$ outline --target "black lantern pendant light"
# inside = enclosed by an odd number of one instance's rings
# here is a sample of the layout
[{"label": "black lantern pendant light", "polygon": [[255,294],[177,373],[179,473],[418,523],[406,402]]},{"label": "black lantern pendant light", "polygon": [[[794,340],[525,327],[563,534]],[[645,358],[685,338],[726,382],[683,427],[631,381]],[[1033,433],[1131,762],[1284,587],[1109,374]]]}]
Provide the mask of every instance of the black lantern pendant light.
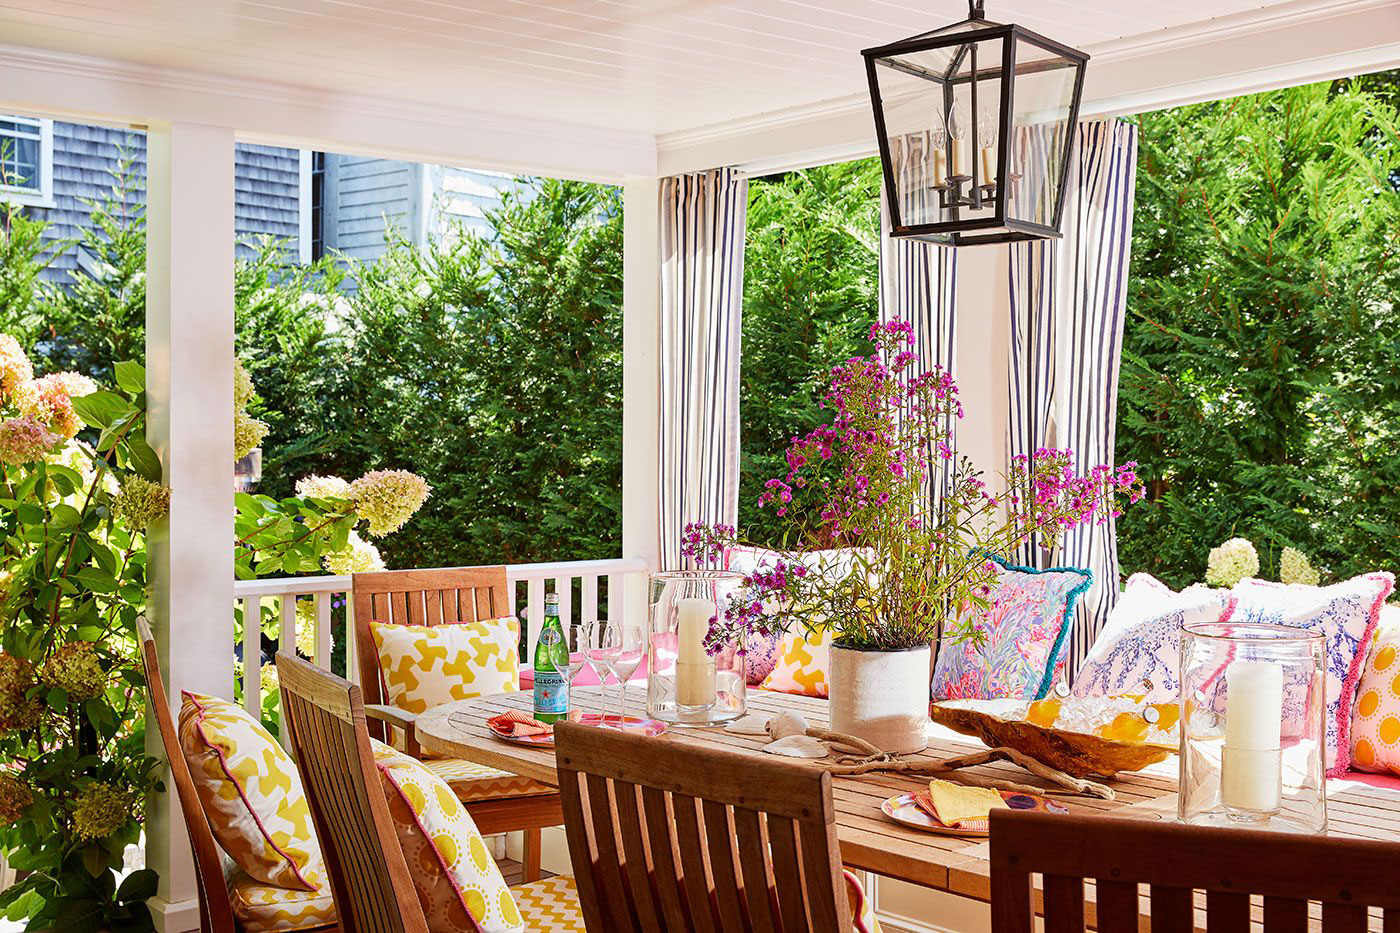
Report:
[{"label": "black lantern pendant light", "polygon": [[963,245],[1058,237],[1087,55],[1018,26],[987,22],[981,0],[969,0],[968,20],[864,52],[887,195],[892,236]]}]

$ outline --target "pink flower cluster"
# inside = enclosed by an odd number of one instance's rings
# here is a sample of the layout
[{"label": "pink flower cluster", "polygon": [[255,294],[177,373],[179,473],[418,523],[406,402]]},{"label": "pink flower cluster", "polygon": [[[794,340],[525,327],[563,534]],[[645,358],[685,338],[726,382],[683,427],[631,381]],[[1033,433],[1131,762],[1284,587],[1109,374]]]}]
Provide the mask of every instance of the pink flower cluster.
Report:
[{"label": "pink flower cluster", "polygon": [[1105,465],[1094,466],[1086,475],[1077,475],[1073,467],[1074,453],[1070,449],[1038,448],[1030,457],[1021,454],[1013,458],[1009,479],[1012,490],[1009,497],[1013,519],[1029,532],[1038,532],[1053,539],[1062,531],[1073,528],[1092,520],[1102,524],[1122,514],[1118,499],[1125,496],[1130,503],[1138,502],[1144,494],[1144,484],[1136,472],[1137,462],[1128,462],[1116,468]]},{"label": "pink flower cluster", "polygon": [[50,431],[45,424],[35,417],[24,415],[0,422],[0,460],[7,464],[18,465],[36,462],[51,452],[64,441],[63,436]]},{"label": "pink flower cluster", "polygon": [[784,624],[779,616],[765,612],[765,603],[789,598],[796,584],[808,574],[808,568],[800,563],[777,560],[771,569],[765,564],[743,578],[741,592],[723,610],[720,617],[712,618],[704,642],[707,651],[712,657],[737,642],[740,636],[747,637],[755,633],[771,635],[781,631]]},{"label": "pink flower cluster", "polygon": [[681,556],[691,558],[698,567],[716,567],[722,565],[727,551],[737,543],[737,531],[734,526],[722,524],[711,524],[700,522],[689,522],[684,527],[681,542]]}]

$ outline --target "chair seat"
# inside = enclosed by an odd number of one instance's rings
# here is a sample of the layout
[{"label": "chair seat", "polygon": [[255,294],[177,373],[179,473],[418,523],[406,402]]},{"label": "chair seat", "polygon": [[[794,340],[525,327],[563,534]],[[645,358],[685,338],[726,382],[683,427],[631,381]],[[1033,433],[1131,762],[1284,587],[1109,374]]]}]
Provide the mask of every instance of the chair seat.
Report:
[{"label": "chair seat", "polygon": [[511,892],[515,899],[524,923],[525,930],[555,933],[585,933],[585,927],[573,876],[560,875],[511,887]]},{"label": "chair seat", "polygon": [[464,760],[444,758],[440,759],[424,759],[422,763],[445,781],[461,801],[466,802],[492,799],[537,796],[557,793],[555,788],[537,781],[497,769]]},{"label": "chair seat", "polygon": [[319,891],[313,892],[275,887],[253,878],[236,868],[227,879],[233,913],[242,933],[291,933],[295,931],[327,930],[335,927],[337,915],[329,882],[322,878]]}]

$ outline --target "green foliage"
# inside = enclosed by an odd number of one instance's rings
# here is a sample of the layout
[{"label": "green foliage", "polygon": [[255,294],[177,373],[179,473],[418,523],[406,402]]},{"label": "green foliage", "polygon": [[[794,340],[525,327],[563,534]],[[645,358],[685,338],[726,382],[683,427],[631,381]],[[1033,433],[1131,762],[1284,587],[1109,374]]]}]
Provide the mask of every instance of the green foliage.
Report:
[{"label": "green foliage", "polygon": [[[137,661],[135,624],[148,596],[144,528],[163,517],[167,498],[148,480],[160,478],[160,464],[145,440],[144,370],[132,362],[116,367],[117,386],[72,398],[67,387],[49,398],[50,409],[34,408],[21,392],[0,402],[6,420],[0,432],[15,427],[21,414],[48,425],[47,453],[3,439],[3,486],[0,491],[0,557],[3,592],[0,611],[0,760],[10,783],[0,841],[11,865],[30,874],[0,897],[5,916],[29,918],[33,928],[151,930],[151,918],[143,902],[155,893],[153,873],[137,871],[116,887],[125,847],[138,840],[146,795],[156,787],[156,761],[146,755],[142,721],[144,677]],[[67,436],[69,405],[93,433],[94,446]],[[131,500],[133,488],[146,490],[138,503]]]},{"label": "green foliage", "polygon": [[[386,561],[396,567],[616,557],[620,552],[621,396],[621,215],[618,189],[575,182],[536,178],[488,214],[489,238],[458,231],[422,250],[391,234],[388,251],[372,263],[350,265],[358,289],[346,298],[337,335],[324,341],[319,364],[325,369],[324,402],[304,400],[298,414],[321,452],[300,461],[308,471],[345,475],[388,465],[425,475],[434,486],[433,498],[403,533],[382,543]],[[292,477],[284,474],[266,485],[276,495]]]},{"label": "green foliage", "polygon": [[872,350],[865,333],[878,314],[879,212],[880,168],[876,159],[820,167],[751,181],[747,225],[741,370],[741,476],[739,520],[756,544],[778,545],[784,526],[771,511],[758,507],[765,480],[787,472],[781,453],[793,436],[803,434],[826,419],[817,404],[833,365]]},{"label": "green foliage", "polygon": [[1147,570],[1178,586],[1202,579],[1209,548],[1239,534],[1257,542],[1266,576],[1276,576],[1283,546],[1297,547],[1334,577],[1395,565],[1400,539],[1400,319],[1393,300],[1400,285],[1400,195],[1393,74],[1330,86],[1320,84],[1143,115],[1132,266],[1119,410],[1118,455],[1141,461],[1150,498],[1118,524],[1124,571]]}]

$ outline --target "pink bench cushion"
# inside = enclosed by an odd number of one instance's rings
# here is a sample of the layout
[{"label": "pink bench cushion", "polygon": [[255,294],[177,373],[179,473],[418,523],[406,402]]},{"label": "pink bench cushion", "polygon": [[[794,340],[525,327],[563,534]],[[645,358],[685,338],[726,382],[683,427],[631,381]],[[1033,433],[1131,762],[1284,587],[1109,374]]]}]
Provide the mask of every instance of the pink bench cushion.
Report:
[{"label": "pink bench cushion", "polygon": [[1348,770],[1338,780],[1349,781],[1400,793],[1400,775],[1385,773],[1368,773],[1355,770]]}]

